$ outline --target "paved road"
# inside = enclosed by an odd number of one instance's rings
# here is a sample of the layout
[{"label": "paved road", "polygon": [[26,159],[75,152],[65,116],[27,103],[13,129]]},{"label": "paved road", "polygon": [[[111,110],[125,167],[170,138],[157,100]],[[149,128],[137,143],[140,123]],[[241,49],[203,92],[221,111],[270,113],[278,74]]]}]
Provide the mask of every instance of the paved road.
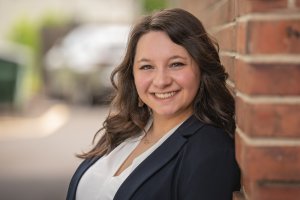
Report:
[{"label": "paved road", "polygon": [[[108,112],[108,108],[104,106],[96,107],[62,107],[60,105],[59,109],[49,109],[44,114],[39,117],[24,120],[20,119],[16,119],[9,131],[14,137],[10,138],[6,135],[8,120],[5,124],[0,119],[0,200],[61,200],[65,199],[67,187],[72,174],[80,162],[74,155],[90,148],[93,135],[99,128]],[[56,129],[50,128],[49,121],[51,122]],[[46,125],[40,125],[48,118]],[[20,133],[20,137],[16,136]],[[6,136],[1,138],[1,135]],[[62,116],[60,120],[59,116]]]}]

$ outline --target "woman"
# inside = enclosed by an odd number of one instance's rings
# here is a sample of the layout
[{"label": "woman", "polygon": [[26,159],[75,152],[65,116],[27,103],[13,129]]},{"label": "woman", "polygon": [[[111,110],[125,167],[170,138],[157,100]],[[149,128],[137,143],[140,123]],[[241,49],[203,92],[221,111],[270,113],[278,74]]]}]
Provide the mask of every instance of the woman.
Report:
[{"label": "woman", "polygon": [[111,105],[111,111],[103,125],[103,135],[93,149],[89,152],[80,156],[85,159],[76,171],[71,181],[67,199],[136,200],[151,200],[155,199],[168,200],[227,200],[232,199],[232,192],[239,189],[240,172],[235,159],[233,136],[235,130],[234,109],[234,100],[227,88],[225,83],[227,76],[220,62],[219,55],[214,43],[208,36],[200,21],[188,12],[181,9],[162,10],[142,19],[133,29],[130,36],[126,54],[122,62],[112,75],[112,82],[116,90],[116,94]]}]

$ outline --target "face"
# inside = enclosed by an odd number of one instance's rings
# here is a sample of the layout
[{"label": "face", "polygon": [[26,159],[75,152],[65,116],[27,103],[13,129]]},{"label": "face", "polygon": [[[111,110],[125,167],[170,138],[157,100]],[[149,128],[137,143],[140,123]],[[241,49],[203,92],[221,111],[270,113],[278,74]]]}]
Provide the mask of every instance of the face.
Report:
[{"label": "face", "polygon": [[150,108],[152,109],[153,117],[176,118],[186,118],[193,113],[193,102],[198,90],[200,83],[200,71],[198,66],[183,46],[178,45],[171,41],[167,34],[161,31],[150,31],[140,38],[137,44],[136,52],[133,69],[135,85],[139,96],[144,103]]}]

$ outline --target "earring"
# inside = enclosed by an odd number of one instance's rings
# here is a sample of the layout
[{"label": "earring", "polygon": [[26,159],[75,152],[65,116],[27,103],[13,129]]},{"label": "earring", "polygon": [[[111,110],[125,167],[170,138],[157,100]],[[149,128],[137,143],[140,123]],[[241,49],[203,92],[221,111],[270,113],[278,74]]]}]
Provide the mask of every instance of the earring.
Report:
[{"label": "earring", "polygon": [[143,107],[144,106],[144,102],[139,98],[138,99],[138,107]]}]

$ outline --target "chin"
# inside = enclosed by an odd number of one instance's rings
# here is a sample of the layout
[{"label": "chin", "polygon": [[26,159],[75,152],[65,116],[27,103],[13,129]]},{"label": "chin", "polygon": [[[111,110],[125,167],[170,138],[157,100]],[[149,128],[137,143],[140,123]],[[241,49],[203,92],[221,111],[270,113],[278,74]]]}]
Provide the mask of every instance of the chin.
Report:
[{"label": "chin", "polygon": [[174,111],[160,111],[162,110],[158,111],[155,112],[157,116],[168,118],[174,117],[177,116],[176,112]]}]

